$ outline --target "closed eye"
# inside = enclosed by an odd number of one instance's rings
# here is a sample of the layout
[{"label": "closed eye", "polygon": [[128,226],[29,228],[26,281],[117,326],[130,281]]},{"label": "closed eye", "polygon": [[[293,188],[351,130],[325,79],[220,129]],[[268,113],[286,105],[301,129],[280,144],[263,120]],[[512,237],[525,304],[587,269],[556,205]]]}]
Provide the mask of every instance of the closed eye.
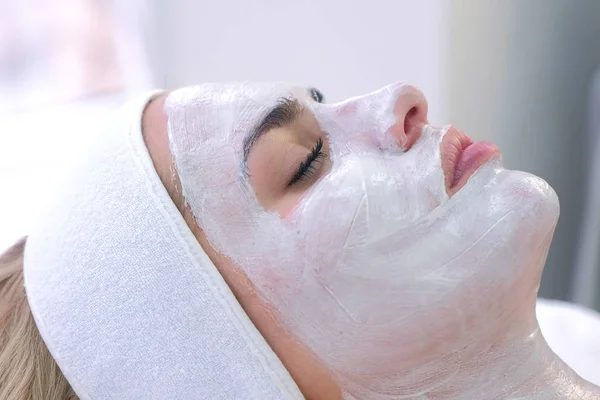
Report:
[{"label": "closed eye", "polygon": [[323,138],[318,138],[316,145],[312,149],[303,162],[299,165],[298,169],[291,179],[288,186],[292,186],[297,183],[304,181],[313,177],[323,159],[326,155],[323,151]]}]

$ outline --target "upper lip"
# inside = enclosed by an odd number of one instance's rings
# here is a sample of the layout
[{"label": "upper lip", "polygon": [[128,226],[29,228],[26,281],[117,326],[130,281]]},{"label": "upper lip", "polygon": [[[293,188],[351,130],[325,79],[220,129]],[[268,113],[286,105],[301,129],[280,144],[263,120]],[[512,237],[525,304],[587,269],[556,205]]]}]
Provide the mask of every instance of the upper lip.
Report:
[{"label": "upper lip", "polygon": [[454,178],[457,164],[464,150],[472,144],[473,144],[473,140],[458,129],[452,126],[451,126],[443,137],[441,145],[441,163],[444,174],[446,187],[448,191],[453,185]]}]

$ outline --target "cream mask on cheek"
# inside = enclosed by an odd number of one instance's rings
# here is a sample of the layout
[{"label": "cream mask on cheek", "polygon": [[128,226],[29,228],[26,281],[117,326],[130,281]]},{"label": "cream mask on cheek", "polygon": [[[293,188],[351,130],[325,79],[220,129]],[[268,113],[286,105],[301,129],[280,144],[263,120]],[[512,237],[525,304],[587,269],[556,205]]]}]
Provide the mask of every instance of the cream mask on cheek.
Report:
[{"label": "cream mask on cheek", "polygon": [[[446,130],[425,126],[419,139],[405,152],[403,140],[390,134],[395,121],[394,108],[401,96],[410,95],[411,88],[398,83],[337,104],[320,104],[309,100],[302,91],[286,84],[208,84],[176,90],[166,98],[170,144],[185,199],[214,248],[231,259],[248,276],[264,299],[276,310],[282,324],[332,371],[347,399],[385,399],[424,398],[433,393],[457,393],[466,387],[474,397],[491,382],[472,378],[485,367],[473,361],[495,353],[495,364],[487,367],[492,377],[512,367],[489,343],[524,342],[536,335],[538,325],[518,310],[523,302],[534,303],[541,271],[558,215],[558,201],[552,189],[542,180],[531,175],[503,169],[500,160],[492,160],[479,169],[456,195],[447,197],[440,146]],[[295,98],[312,112],[329,143],[332,169],[304,193],[294,210],[284,217],[261,206],[244,172],[244,141],[257,124],[283,98]]]}]

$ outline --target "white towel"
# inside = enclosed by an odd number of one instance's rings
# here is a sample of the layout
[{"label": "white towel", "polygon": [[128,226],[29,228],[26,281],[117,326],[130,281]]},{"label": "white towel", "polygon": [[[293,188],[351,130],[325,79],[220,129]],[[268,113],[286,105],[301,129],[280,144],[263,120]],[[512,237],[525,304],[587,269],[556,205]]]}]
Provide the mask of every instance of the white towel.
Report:
[{"label": "white towel", "polygon": [[25,252],[24,273],[29,304],[43,339],[66,377],[80,398],[97,400],[184,399],[218,399],[271,400],[303,398],[294,381],[244,312],[225,282],[191,232],[160,181],[144,143],[141,131],[141,113],[154,92],[146,95],[126,106],[106,128],[97,144],[82,156],[82,162],[68,177],[30,233]]}]

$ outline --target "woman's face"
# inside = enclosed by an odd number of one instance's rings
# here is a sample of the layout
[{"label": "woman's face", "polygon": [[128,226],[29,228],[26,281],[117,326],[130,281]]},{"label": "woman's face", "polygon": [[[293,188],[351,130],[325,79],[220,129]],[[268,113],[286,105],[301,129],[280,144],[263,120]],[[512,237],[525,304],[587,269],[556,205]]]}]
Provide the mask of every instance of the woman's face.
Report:
[{"label": "woman's face", "polygon": [[383,398],[387,396],[414,396],[435,391],[442,383],[465,373],[460,361],[470,359],[500,343],[524,337],[536,329],[533,308],[542,267],[558,215],[558,201],[550,186],[535,176],[503,169],[497,149],[488,143],[474,144],[454,127],[439,129],[426,125],[427,104],[421,92],[407,85],[393,84],[372,93],[335,104],[322,104],[320,93],[283,84],[242,84],[206,84],[172,92],[165,102],[170,148],[186,202],[212,246],[245,274],[283,328],[318,358],[346,394],[360,398]]}]

